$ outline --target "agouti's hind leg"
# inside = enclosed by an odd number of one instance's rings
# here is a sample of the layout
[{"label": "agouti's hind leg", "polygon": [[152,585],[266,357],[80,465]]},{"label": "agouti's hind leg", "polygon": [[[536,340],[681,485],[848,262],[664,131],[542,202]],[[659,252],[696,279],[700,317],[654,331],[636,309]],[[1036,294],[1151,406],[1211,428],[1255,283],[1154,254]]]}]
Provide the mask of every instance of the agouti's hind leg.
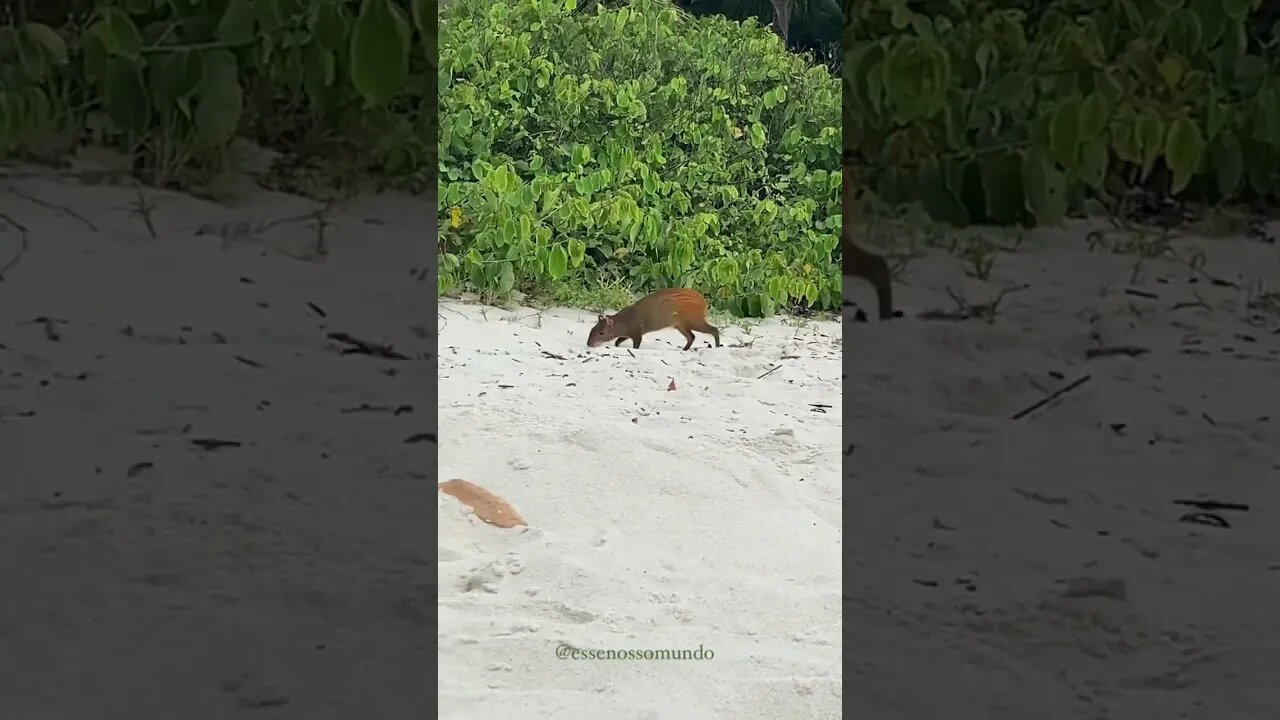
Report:
[{"label": "agouti's hind leg", "polygon": [[714,339],[716,348],[721,346],[719,331],[717,328],[709,324],[707,321],[703,320],[700,326],[691,328],[694,330],[711,335]]},{"label": "agouti's hind leg", "polygon": [[695,337],[693,333],[690,329],[683,327],[678,327],[676,328],[686,339],[686,344],[682,349],[686,351],[691,347],[695,340]]}]

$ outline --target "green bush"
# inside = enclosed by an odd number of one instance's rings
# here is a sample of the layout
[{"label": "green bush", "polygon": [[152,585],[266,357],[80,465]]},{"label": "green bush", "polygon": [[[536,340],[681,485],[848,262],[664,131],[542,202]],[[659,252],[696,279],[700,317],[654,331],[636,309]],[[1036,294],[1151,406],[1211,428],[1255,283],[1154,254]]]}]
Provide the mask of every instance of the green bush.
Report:
[{"label": "green bush", "polygon": [[[1054,224],[1088,197],[1118,198],[1135,187],[1201,201],[1232,202],[1280,196],[1280,57],[1274,50],[1280,26],[1262,28],[1250,14],[1261,7],[1261,0],[1046,0],[1041,2],[972,0],[933,3],[933,15],[916,14],[901,0],[845,1],[844,122],[848,147],[854,152],[864,182],[891,204],[919,199],[932,218],[950,223]],[[1012,5],[1033,6],[1034,16]]]},{"label": "green bush", "polygon": [[829,71],[785,50],[769,29],[715,17],[691,18],[664,0],[634,0],[625,6],[575,13],[573,0],[453,0],[441,9],[439,167],[441,218],[439,292],[462,287],[503,298],[515,289],[624,287],[636,293],[674,285],[698,288],[720,309],[755,317],[800,304],[825,311],[840,307],[841,288],[835,253],[839,228],[839,82]]},{"label": "green bush", "polygon": [[357,4],[338,0],[99,0],[63,3],[66,20],[59,28],[37,20],[0,28],[0,153],[14,153],[38,144],[57,130],[82,128],[88,111],[102,109],[111,122],[107,138],[139,157],[148,180],[162,184],[192,175],[215,176],[232,169],[229,141],[242,133],[270,147],[295,152],[337,146],[346,159],[361,158],[352,169],[391,177],[410,187],[425,187],[432,173],[430,104],[435,100],[435,7],[425,0],[364,0]]}]

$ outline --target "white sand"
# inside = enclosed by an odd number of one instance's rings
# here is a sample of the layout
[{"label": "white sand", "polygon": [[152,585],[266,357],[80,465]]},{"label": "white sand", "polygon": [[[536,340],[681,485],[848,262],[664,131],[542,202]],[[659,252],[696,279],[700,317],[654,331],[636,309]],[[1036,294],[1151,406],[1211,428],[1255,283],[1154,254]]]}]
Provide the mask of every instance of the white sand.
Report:
[{"label": "white sand", "polygon": [[[441,718],[616,718],[623,720],[840,718],[840,323],[785,324],[774,319],[749,333],[722,322],[722,348],[710,349],[703,335],[688,353],[675,329],[649,335],[639,349],[584,347],[594,315],[578,311],[501,310],[445,301],[440,308],[440,479],[462,477],[506,498],[531,525],[506,531],[483,523],[451,497],[439,496]],[[713,660],[558,660],[559,645],[586,650],[706,650]]]},{"label": "white sand", "polygon": [[[28,229],[28,251],[0,281],[0,715],[9,718],[128,720],[139,718],[411,718],[431,702],[432,595],[428,444],[404,441],[435,426],[425,389],[433,381],[428,313],[434,287],[409,273],[434,256],[424,229],[434,214],[434,201],[384,196],[349,202],[329,217],[329,256],[323,262],[292,259],[312,244],[316,229],[290,221],[230,240],[197,232],[202,225],[263,224],[311,211],[315,203],[263,191],[233,209],[167,192],[153,192],[155,239],[130,211],[136,192],[53,179],[0,177],[0,213]],[[412,359],[399,361],[341,354],[329,331],[390,344]],[[20,233],[0,227],[0,268],[18,250]],[[201,437],[236,440],[243,446],[204,451],[192,443]],[[413,406],[412,412],[343,412],[361,406]]]},{"label": "white sand", "polygon": [[[845,717],[903,720],[950,718],[957,720],[1228,718],[1280,718],[1280,515],[1280,295],[1280,250],[1280,246],[1249,239],[1188,241],[1174,244],[1185,259],[1200,247],[1207,255],[1206,271],[1241,287],[1217,287],[1178,262],[1154,259],[1135,269],[1135,257],[1087,252],[1081,225],[1032,235],[1018,255],[1001,257],[989,283],[966,279],[956,259],[935,256],[910,266],[910,285],[897,288],[906,311],[954,307],[943,291],[947,284],[979,303],[993,297],[997,288],[1029,283],[1030,289],[1005,296],[995,323],[903,321],[845,326],[846,353],[857,378],[845,386],[844,441],[856,445],[845,464],[846,538],[844,631],[850,655],[844,676]],[[1221,511],[1229,529],[1178,522],[1189,511],[1172,500],[1204,497],[1250,504],[1248,512]],[[1086,373],[1093,379],[1051,406],[1015,422],[1009,416]],[[1098,587],[1123,587],[1123,597],[1067,597],[1065,578],[1091,578]],[[1087,348],[1122,345],[1149,347],[1144,356],[1085,359]],[[1156,297],[1125,294],[1129,287]]]},{"label": "white sand", "polygon": [[[899,295],[907,311],[950,306],[944,285],[982,302],[1003,285],[1032,284],[1005,298],[995,321],[786,326],[773,322],[749,336],[726,326],[727,347],[680,352],[675,331],[648,338],[641,349],[586,349],[584,313],[503,312],[452,303],[441,309],[441,479],[464,477],[508,498],[533,527],[506,531],[483,524],[439,494],[441,714],[450,718],[809,718],[858,717],[893,719],[1280,718],[1280,522],[1280,316],[1274,303],[1280,270],[1277,246],[1246,239],[1201,241],[1209,272],[1240,287],[1217,287],[1175,262],[1089,254],[1076,227],[1042,234],[997,263],[991,283],[964,279],[954,258],[917,261]],[[28,228],[28,250],[0,283],[0,694],[6,718],[414,718],[433,700],[429,513],[430,444],[403,442],[435,427],[421,390],[431,382],[430,286],[409,273],[432,257],[422,218],[434,218],[434,201],[381,197],[354,201],[332,215],[325,261],[294,260],[315,238],[306,222],[259,226],[315,207],[297,198],[263,192],[235,210],[169,193],[154,193],[156,239],[129,210],[134,191],[37,178],[3,179],[0,213]],[[711,649],[714,660],[556,660],[559,643],[583,649]],[[1229,529],[1180,522],[1176,497],[1247,502],[1248,512],[1221,511]],[[840,335],[855,378],[845,395],[846,494],[837,478],[839,420],[809,404],[839,405]],[[328,331],[395,345],[410,361],[340,355]],[[1085,373],[1093,379],[1019,422],[1009,416]],[[1144,345],[1141,357],[1084,358],[1091,346]],[[196,230],[242,222],[262,231],[229,240]],[[1111,596],[1067,597],[1067,578],[1086,578]],[[0,268],[18,248],[19,232],[0,226]],[[844,609],[838,607],[839,549],[849,551]],[[201,451],[192,439],[237,439],[243,446]],[[841,609],[849,662],[841,691]],[[841,538],[841,498],[847,494],[849,538]],[[367,404],[414,412],[343,412]]]}]

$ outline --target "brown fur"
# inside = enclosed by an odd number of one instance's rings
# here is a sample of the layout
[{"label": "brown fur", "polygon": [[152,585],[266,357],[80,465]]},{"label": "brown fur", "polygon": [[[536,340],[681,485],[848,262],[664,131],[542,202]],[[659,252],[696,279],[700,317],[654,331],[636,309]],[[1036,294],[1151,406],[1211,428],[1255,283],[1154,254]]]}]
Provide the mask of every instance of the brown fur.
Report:
[{"label": "brown fur", "polygon": [[856,216],[853,178],[850,159],[846,154],[842,161],[842,273],[846,276],[855,276],[863,278],[875,288],[878,306],[878,315],[881,320],[888,320],[893,316],[892,280],[888,265],[884,258],[861,248],[852,241]]},{"label": "brown fur", "polygon": [[598,320],[590,332],[587,343],[588,347],[596,347],[613,339],[616,347],[629,338],[635,348],[639,348],[643,334],[674,327],[685,337],[686,343],[683,350],[688,350],[694,342],[694,331],[712,335],[716,347],[721,346],[718,329],[707,322],[707,304],[705,298],[696,290],[681,288],[673,288],[655,291],[628,307],[611,316],[599,315]]}]

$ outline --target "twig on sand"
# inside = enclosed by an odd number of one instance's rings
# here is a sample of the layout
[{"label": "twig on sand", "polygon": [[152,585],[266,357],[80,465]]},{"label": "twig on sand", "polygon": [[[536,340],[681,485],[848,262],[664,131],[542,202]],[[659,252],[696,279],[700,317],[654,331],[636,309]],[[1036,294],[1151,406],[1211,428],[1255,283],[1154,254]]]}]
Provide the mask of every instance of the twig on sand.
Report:
[{"label": "twig on sand", "polygon": [[1149,299],[1156,300],[1160,299],[1158,294],[1132,288],[1128,288],[1123,292],[1127,295]]},{"label": "twig on sand", "polygon": [[229,223],[204,223],[195,230],[195,236],[213,235],[223,239],[223,249],[227,249],[233,241],[256,240],[258,236],[275,227],[287,224],[311,222],[315,224],[315,239],[309,251],[292,252],[263,243],[271,251],[297,261],[306,262],[324,259],[329,253],[328,243],[326,234],[328,226],[333,224],[328,215],[339,203],[341,199],[332,199],[317,209],[302,213],[256,223],[243,220]]},{"label": "twig on sand", "polygon": [[0,211],[0,220],[19,231],[19,245],[13,256],[3,265],[0,265],[0,283],[4,280],[5,275],[16,266],[23,256],[29,250],[28,239],[28,229],[23,225]]},{"label": "twig on sand", "polygon": [[1055,391],[1028,407],[1010,417],[1013,420],[1018,420],[1049,404],[1083,385],[1091,379],[1091,375],[1084,375],[1066,386]]},{"label": "twig on sand", "polygon": [[288,223],[303,222],[311,222],[315,223],[316,235],[311,258],[295,258],[299,259],[322,259],[328,256],[328,246],[326,236],[327,227],[333,223],[328,218],[329,213],[341,202],[341,198],[333,198],[314,210],[306,213],[275,219],[259,225],[255,230],[255,234],[260,234],[276,226]]},{"label": "twig on sand", "polygon": [[156,207],[151,199],[145,195],[140,187],[136,188],[137,200],[131,209],[131,214],[140,215],[152,239],[157,239],[157,234],[152,219],[152,213]]},{"label": "twig on sand", "polygon": [[57,329],[58,324],[67,324],[67,320],[48,317],[46,316],[39,316],[27,322],[19,324],[36,324],[40,325],[46,339],[51,342],[61,342],[61,337]]},{"label": "twig on sand", "polygon": [[357,338],[347,333],[327,333],[326,338],[349,346],[341,351],[342,355],[355,354],[360,354],[387,359],[408,361],[410,358],[395,350],[391,345],[375,343]]},{"label": "twig on sand", "polygon": [[1190,308],[1200,308],[1208,310],[1212,309],[1204,300],[1197,297],[1197,301],[1185,301],[1176,303],[1169,308],[1173,311]]},{"label": "twig on sand", "polygon": [[72,209],[65,206],[54,204],[15,188],[10,187],[5,189],[10,193],[41,207],[63,213],[81,222],[87,227],[94,232],[98,232],[99,228],[92,222]]},{"label": "twig on sand", "polygon": [[1112,346],[1086,349],[1085,357],[1091,359],[1104,357],[1121,356],[1137,357],[1152,352],[1149,348],[1137,346]]},{"label": "twig on sand", "polygon": [[1241,285],[1235,282],[1227,280],[1214,276],[1203,269],[1206,262],[1206,256],[1202,251],[1198,251],[1189,258],[1184,259],[1176,253],[1172,253],[1173,257],[1188,268],[1192,273],[1209,281],[1213,286],[1237,289],[1241,289]]},{"label": "twig on sand", "polygon": [[1183,515],[1179,518],[1179,522],[1183,522],[1206,525],[1226,529],[1231,527],[1229,522],[1223,517],[1215,513],[1205,512],[1195,512]]},{"label": "twig on sand", "polygon": [[1244,511],[1249,511],[1250,505],[1242,503],[1229,502],[1210,499],[1197,500],[1193,499],[1174,499],[1172,502],[1176,504],[1187,506],[1206,511],[1221,510]]},{"label": "twig on sand", "polygon": [[240,441],[216,438],[196,438],[191,440],[191,444],[204,450],[215,450],[223,448],[237,448],[243,446]]},{"label": "twig on sand", "polygon": [[782,364],[778,364],[761,375],[757,377],[758,380],[763,378],[774,372],[782,367]]},{"label": "twig on sand", "polygon": [[955,311],[931,310],[922,311],[918,315],[919,319],[928,320],[962,321],[977,318],[984,318],[993,323],[1000,304],[1007,295],[1031,288],[1029,284],[1001,289],[993,300],[987,303],[973,304],[960,296],[949,287],[944,289],[956,306]]},{"label": "twig on sand", "polygon": [[326,229],[331,224],[324,209],[323,208],[315,213],[314,220],[316,231],[316,239],[313,248],[313,253],[316,258],[323,259],[327,257],[328,253],[328,247],[326,239]]}]

